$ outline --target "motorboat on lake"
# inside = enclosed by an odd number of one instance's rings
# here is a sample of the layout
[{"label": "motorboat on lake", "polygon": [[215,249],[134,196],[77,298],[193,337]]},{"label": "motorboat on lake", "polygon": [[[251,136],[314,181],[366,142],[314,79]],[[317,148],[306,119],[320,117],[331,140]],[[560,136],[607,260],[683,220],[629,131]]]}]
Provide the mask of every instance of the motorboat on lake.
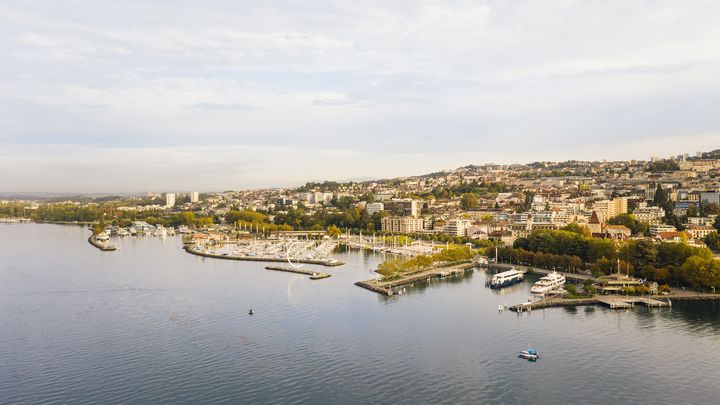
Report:
[{"label": "motorboat on lake", "polygon": [[524,350],[518,353],[518,357],[521,358],[526,359],[530,361],[537,361],[540,357],[537,351],[533,349],[527,349],[529,350]]}]

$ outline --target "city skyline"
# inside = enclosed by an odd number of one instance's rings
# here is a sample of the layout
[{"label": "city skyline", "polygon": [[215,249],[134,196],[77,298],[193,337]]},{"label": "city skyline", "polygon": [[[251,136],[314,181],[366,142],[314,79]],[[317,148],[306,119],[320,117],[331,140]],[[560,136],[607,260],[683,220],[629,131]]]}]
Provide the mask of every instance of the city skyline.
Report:
[{"label": "city skyline", "polygon": [[594,4],[569,1],[546,8],[542,2],[462,2],[451,5],[430,2],[360,5],[325,2],[306,4],[279,2],[264,7],[222,2],[169,4],[143,1],[119,4],[76,1],[70,4],[10,2],[0,10],[3,65],[0,69],[0,167],[5,173],[0,192],[140,192],[144,190],[213,190],[296,186],[307,181],[385,178],[416,175],[470,164],[576,160],[630,160],[718,149],[720,118],[715,113],[720,85],[717,73],[720,6],[712,1],[683,4],[656,2]]}]

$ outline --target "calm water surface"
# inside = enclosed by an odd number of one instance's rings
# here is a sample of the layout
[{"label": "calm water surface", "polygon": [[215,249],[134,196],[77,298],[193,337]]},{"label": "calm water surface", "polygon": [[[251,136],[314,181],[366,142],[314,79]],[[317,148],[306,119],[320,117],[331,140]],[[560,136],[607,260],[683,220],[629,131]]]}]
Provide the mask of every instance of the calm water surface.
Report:
[{"label": "calm water surface", "polygon": [[[676,304],[671,310],[638,308],[626,312],[594,307],[540,310],[524,316],[497,312],[498,304],[514,304],[526,300],[531,280],[496,293],[483,287],[487,275],[480,270],[460,278],[413,286],[404,296],[385,298],[354,286],[383,258],[355,251],[337,255],[348,265],[322,270],[334,274],[331,278],[314,282],[303,276],[263,270],[264,264],[201,258],[182,252],[180,238],[129,238],[119,241],[119,251],[104,253],[87,244],[88,231],[80,227],[32,224],[0,225],[0,403],[167,403],[171,402],[302,403],[717,403],[720,392],[720,366],[716,365],[720,344],[720,306],[712,303]],[[537,364],[517,359],[516,352],[530,346],[539,350],[543,357]],[[248,308],[255,308],[255,316],[247,316]]]}]

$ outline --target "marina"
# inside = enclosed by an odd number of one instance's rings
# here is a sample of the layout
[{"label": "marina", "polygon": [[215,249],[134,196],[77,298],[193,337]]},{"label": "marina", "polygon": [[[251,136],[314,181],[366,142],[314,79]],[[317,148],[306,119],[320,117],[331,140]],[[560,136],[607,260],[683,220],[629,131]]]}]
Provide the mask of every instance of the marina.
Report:
[{"label": "marina", "polygon": [[315,264],[330,267],[342,266],[344,263],[333,258],[332,254],[338,244],[330,240],[319,241],[276,240],[262,240],[243,243],[229,242],[220,244],[206,243],[188,243],[183,247],[188,253],[200,256],[231,260],[275,262],[287,262],[291,264]]}]

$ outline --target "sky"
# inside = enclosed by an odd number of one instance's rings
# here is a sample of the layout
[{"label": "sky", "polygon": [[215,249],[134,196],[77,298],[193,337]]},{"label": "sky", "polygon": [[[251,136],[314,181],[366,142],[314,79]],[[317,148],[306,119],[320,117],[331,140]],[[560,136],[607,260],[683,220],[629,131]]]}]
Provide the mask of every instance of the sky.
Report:
[{"label": "sky", "polygon": [[316,180],[360,180],[415,175],[472,164],[566,160],[641,159],[720,149],[720,2],[714,0],[528,1],[235,1],[106,1],[98,0],[58,1],[6,0],[0,1],[0,180],[0,192],[74,192],[211,191],[293,186]]}]

